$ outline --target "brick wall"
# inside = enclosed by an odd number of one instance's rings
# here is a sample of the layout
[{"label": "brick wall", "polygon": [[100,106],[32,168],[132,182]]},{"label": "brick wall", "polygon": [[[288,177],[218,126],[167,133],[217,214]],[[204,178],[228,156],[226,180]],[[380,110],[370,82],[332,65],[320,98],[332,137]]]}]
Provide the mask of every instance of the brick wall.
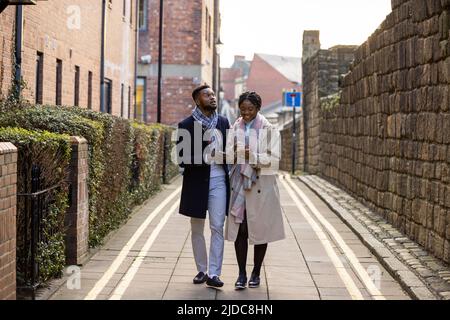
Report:
[{"label": "brick wall", "polygon": [[7,96],[9,90],[11,85],[11,82],[14,76],[13,65],[14,32],[15,24],[15,11],[14,7],[9,7],[0,14],[0,57],[1,61],[0,66],[0,98]]},{"label": "brick wall", "polygon": [[[38,51],[43,53],[43,85],[42,96],[44,104],[56,104],[56,59],[62,60],[62,105],[75,105],[75,65],[80,68],[79,106],[88,107],[88,74],[92,71],[92,110],[100,111],[100,76],[102,1],[68,0],[39,1],[36,5],[23,6],[24,27],[23,32],[22,74],[26,85],[23,95],[25,99],[34,102],[36,95],[36,57]],[[123,14],[123,1],[114,1],[112,6],[108,6],[106,11],[107,19],[105,61],[105,77],[112,80],[113,100],[113,115],[121,115],[121,83],[125,86],[124,103],[124,110],[128,111],[128,87],[134,92],[134,78],[136,11],[136,1],[126,1],[125,17]],[[15,39],[14,29],[16,6],[9,6],[0,16],[0,55],[3,59],[0,63],[0,88],[4,97],[11,85],[11,71],[13,51]],[[130,22],[130,8],[134,12]],[[133,105],[134,97],[131,95]]]},{"label": "brick wall", "polygon": [[230,101],[234,105],[236,94],[240,94],[241,92],[236,93],[236,80],[241,77],[243,76],[241,70],[236,68],[222,68],[221,71],[221,86],[224,92],[224,99]]},{"label": "brick wall", "polygon": [[414,240],[445,261],[450,262],[450,119],[449,102],[450,64],[449,17],[450,1],[392,0],[393,11],[367,41],[359,47],[350,73],[343,79],[340,104],[327,111],[322,110],[320,122],[320,171],[322,175],[358,197]]},{"label": "brick wall", "polygon": [[70,187],[71,193],[70,206],[66,213],[65,226],[67,230],[66,235],[66,262],[70,265],[79,265],[84,263],[87,257],[89,248],[88,242],[89,234],[89,213],[88,190],[87,182],[89,165],[88,162],[88,145],[86,139],[77,137],[71,137],[72,149],[72,154],[70,176]]},{"label": "brick wall", "polygon": [[[171,125],[176,124],[191,114],[194,106],[191,96],[193,89],[198,85],[205,82],[212,86],[213,43],[214,29],[214,0],[165,0],[164,5],[163,60],[162,114],[162,122]],[[157,122],[157,68],[159,57],[159,0],[148,0],[148,29],[139,32],[139,57],[147,55],[152,56],[151,65],[140,64],[141,75],[147,78],[146,104],[147,108],[147,122]],[[211,41],[209,45],[206,39],[206,12],[207,8],[211,18]]]},{"label": "brick wall", "polygon": [[[113,1],[112,6],[107,4],[106,21],[105,63],[105,77],[113,81],[112,88],[113,92],[112,101],[112,114],[120,117],[122,113],[121,109],[123,104],[123,116],[128,119],[128,108],[131,112],[130,118],[133,118],[134,102],[135,61],[136,45],[136,30],[137,26],[136,19],[137,0],[128,0],[126,1]],[[130,88],[131,105],[128,107],[128,88]],[[121,88],[123,84],[124,88],[123,97],[123,102]],[[98,2],[101,7],[101,1],[88,1],[94,3]],[[100,41],[94,42],[100,48]],[[101,23],[101,15],[97,19]],[[90,46],[86,42],[83,46]],[[82,0],[82,4],[87,2]],[[125,10],[122,6],[125,5]]]},{"label": "brick wall", "polygon": [[17,181],[17,149],[10,143],[0,143],[0,300],[11,299],[16,299],[16,195],[17,191],[16,187]]},{"label": "brick wall", "polygon": [[[192,92],[197,85],[193,83],[192,78],[186,77],[164,77],[163,81],[162,100],[161,98],[162,107],[161,120],[163,124],[175,125],[186,117],[190,116],[194,108],[194,102],[192,99]],[[149,109],[147,121],[156,122],[157,118],[157,110],[156,106],[157,96],[157,81],[155,78],[151,78],[147,83],[147,105]]]}]

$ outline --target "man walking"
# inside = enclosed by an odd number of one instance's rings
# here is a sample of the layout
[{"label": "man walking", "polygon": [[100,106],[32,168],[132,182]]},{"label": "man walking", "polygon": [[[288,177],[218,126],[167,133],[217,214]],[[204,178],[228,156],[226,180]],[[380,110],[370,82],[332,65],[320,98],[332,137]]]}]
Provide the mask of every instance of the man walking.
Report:
[{"label": "man walking", "polygon": [[[178,124],[178,138],[177,149],[180,167],[184,168],[182,192],[179,213],[191,218],[191,236],[193,251],[198,273],[193,280],[194,284],[201,284],[206,282],[208,286],[218,288],[222,287],[223,283],[220,278],[222,267],[224,248],[224,224],[228,209],[230,192],[229,191],[229,182],[228,167],[225,163],[223,154],[226,143],[226,133],[230,126],[228,120],[217,113],[217,102],[215,93],[207,84],[193,90],[192,96],[197,106],[192,115]],[[211,232],[211,238],[209,254],[209,265],[204,234],[204,226],[206,218],[206,212],[208,212]]]}]

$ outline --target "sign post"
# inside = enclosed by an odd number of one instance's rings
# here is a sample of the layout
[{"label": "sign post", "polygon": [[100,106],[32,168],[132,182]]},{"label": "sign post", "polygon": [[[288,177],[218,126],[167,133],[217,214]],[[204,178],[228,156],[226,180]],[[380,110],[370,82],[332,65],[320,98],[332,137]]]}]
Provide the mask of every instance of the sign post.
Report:
[{"label": "sign post", "polygon": [[301,92],[297,92],[295,89],[291,92],[286,92],[285,95],[285,102],[286,106],[292,106],[293,112],[293,121],[292,144],[292,175],[295,175],[296,161],[297,138],[296,117],[296,108],[300,108],[301,106]]}]

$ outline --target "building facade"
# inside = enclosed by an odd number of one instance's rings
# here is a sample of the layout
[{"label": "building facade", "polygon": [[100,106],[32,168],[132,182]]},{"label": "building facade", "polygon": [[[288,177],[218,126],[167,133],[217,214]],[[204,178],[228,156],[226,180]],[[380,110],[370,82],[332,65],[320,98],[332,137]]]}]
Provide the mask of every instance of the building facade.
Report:
[{"label": "building facade", "polygon": [[138,0],[123,0],[119,1],[105,0],[92,1],[78,0],[49,0],[37,2],[37,5],[19,6],[8,6],[0,15],[0,54],[2,58],[0,73],[0,94],[4,99],[11,90],[15,76],[20,73],[23,84],[22,97],[32,103],[41,104],[78,106],[98,111],[102,111],[127,118],[133,113],[134,98],[137,25],[137,10]]},{"label": "building facade", "polygon": [[136,119],[147,122],[155,122],[159,120],[164,124],[174,125],[191,114],[195,106],[191,96],[192,90],[197,86],[204,83],[213,86],[217,80],[217,73],[219,61],[216,46],[219,36],[218,30],[219,26],[218,15],[218,0],[165,0],[163,10],[162,64],[161,107],[161,119],[158,119],[158,72],[159,54],[160,0],[141,0],[139,6],[139,44],[137,90]]},{"label": "building facade", "polygon": [[257,91],[261,95],[263,102],[263,109],[274,106],[281,106],[282,102],[282,95],[283,91],[295,89],[300,92],[301,91],[302,75],[302,66],[300,58],[292,57],[287,57],[263,54],[255,54],[251,66],[246,84],[247,90]]},{"label": "building facade", "polygon": [[237,101],[239,97],[246,89],[246,83],[249,73],[250,69],[251,61],[247,61],[244,56],[235,55],[234,62],[230,68],[222,68],[221,73],[221,87],[224,93],[224,98],[233,108],[237,107]]}]

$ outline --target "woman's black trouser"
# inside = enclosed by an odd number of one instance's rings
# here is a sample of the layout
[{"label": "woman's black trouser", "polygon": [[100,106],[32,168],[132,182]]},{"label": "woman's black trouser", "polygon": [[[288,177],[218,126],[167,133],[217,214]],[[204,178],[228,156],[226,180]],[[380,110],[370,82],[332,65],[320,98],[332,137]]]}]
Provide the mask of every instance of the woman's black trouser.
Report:
[{"label": "woman's black trouser", "polygon": [[[235,250],[238,263],[239,267],[239,275],[246,275],[246,265],[248,249],[248,227],[246,215],[246,211],[243,223],[240,226],[237,238],[235,242]],[[261,268],[266,252],[268,244],[263,244],[259,245],[254,245],[254,268],[252,272],[253,275],[260,276],[260,272]]]}]

